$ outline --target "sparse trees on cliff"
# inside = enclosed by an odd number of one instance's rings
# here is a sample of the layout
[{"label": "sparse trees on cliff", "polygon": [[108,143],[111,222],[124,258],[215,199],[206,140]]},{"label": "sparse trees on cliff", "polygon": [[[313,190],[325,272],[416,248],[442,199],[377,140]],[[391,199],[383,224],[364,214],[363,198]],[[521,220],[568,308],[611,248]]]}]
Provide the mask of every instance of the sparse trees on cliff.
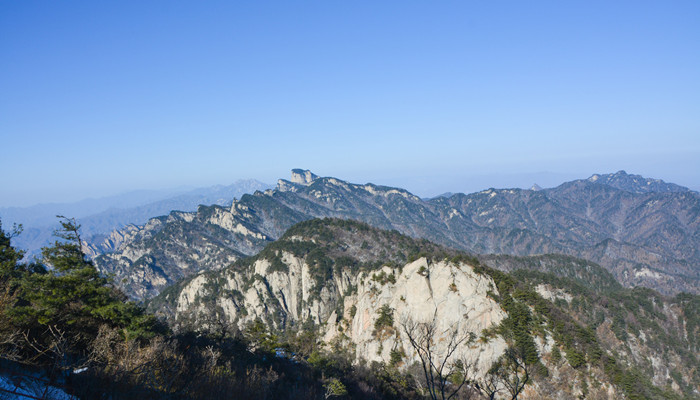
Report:
[{"label": "sparse trees on cliff", "polygon": [[[402,318],[401,325],[401,330],[406,336],[420,360],[427,388],[428,395],[435,400],[440,399],[445,400],[454,398],[469,382],[474,364],[457,356],[459,347],[468,344],[473,340],[474,336],[468,332],[459,330],[459,324],[454,324],[444,331],[439,330],[436,310],[431,320],[426,322],[418,322],[408,315]],[[466,398],[470,397],[471,388],[467,388]]]}]

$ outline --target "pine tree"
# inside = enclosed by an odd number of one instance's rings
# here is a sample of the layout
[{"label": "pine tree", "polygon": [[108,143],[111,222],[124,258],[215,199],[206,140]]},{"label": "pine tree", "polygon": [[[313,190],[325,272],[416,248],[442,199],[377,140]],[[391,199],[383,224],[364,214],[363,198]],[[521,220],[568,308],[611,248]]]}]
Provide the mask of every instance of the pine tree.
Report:
[{"label": "pine tree", "polygon": [[22,266],[19,262],[23,258],[24,254],[23,252],[12,247],[11,242],[12,238],[21,233],[22,229],[21,225],[15,225],[11,233],[6,233],[2,228],[2,221],[0,221],[0,285],[10,285],[12,280],[16,279],[22,271]]},{"label": "pine tree", "polygon": [[47,247],[42,250],[43,261],[48,267],[48,273],[35,275],[29,281],[32,291],[25,293],[33,308],[32,312],[40,324],[51,324],[72,325],[83,320],[90,315],[99,316],[99,310],[112,301],[111,290],[107,285],[107,280],[101,276],[92,263],[88,261],[82,251],[78,225],[73,220],[64,218],[61,222],[62,228],[54,233],[58,238],[52,247]]},{"label": "pine tree", "polygon": [[16,358],[20,348],[19,344],[21,336],[21,332],[13,323],[8,314],[8,310],[12,309],[17,302],[18,296],[18,281],[22,274],[22,269],[19,262],[24,254],[11,246],[11,238],[21,231],[21,225],[19,228],[15,226],[12,233],[7,233],[2,229],[2,225],[0,220],[0,354],[4,358]]},{"label": "pine tree", "polygon": [[57,327],[68,334],[77,349],[84,349],[97,334],[100,326],[105,324],[114,327],[125,328],[124,332],[133,336],[149,336],[159,327],[154,317],[144,313],[142,308],[127,300],[125,296],[110,284],[108,279],[102,276],[91,261],[84,254],[79,232],[80,227],[75,220],[59,216],[62,228],[55,232],[57,239],[53,245],[42,250],[44,268],[27,271],[20,279],[20,300],[9,312],[15,323],[24,328],[33,331],[38,336],[49,327]]}]

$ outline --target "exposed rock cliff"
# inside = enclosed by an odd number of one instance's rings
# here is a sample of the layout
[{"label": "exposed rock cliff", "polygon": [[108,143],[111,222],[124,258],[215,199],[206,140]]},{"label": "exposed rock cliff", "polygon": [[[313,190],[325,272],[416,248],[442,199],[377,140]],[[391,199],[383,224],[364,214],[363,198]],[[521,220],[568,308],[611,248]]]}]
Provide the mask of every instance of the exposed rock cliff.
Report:
[{"label": "exposed rock cliff", "polygon": [[[454,326],[459,326],[460,332],[473,332],[478,337],[483,330],[497,326],[507,315],[486,292],[495,290],[493,280],[486,276],[476,274],[471,266],[462,263],[430,262],[424,257],[400,267],[385,266],[374,272],[362,272],[355,274],[350,270],[342,270],[319,288],[313,276],[313,268],[304,259],[282,251],[280,256],[288,271],[273,271],[269,260],[257,260],[250,270],[225,274],[223,285],[212,292],[212,281],[205,275],[198,276],[182,287],[174,302],[175,319],[206,320],[212,309],[212,304],[200,300],[216,296],[215,307],[221,312],[220,316],[242,328],[256,319],[266,321],[276,329],[284,329],[310,320],[322,329],[321,335],[325,341],[342,340],[353,346],[357,357],[370,361],[390,362],[391,350],[401,349],[407,353],[409,364],[418,361],[406,336],[401,334],[401,322],[408,318],[421,322],[428,322],[435,316],[438,331],[444,333]],[[459,348],[454,357],[479,360],[479,369],[483,374],[507,347],[503,339],[497,338],[488,342]],[[392,325],[377,328],[380,311],[385,306],[389,307],[393,321]],[[445,343],[445,337],[436,338],[437,343]],[[438,344],[437,352],[445,351]]]},{"label": "exposed rock cliff", "polygon": [[184,277],[203,270],[214,270],[219,269],[244,256],[253,252],[271,239],[248,222],[248,216],[245,207],[234,204],[230,210],[218,206],[202,207],[196,213],[174,212],[165,217],[151,219],[147,224],[141,227],[131,227],[113,234],[108,239],[115,248],[114,252],[101,255],[94,260],[104,273],[114,275],[119,286],[130,296],[136,298],[147,298],[156,295],[160,290]]},{"label": "exposed rock cliff", "polygon": [[308,170],[297,169],[293,169],[291,179],[292,182],[298,184],[307,185],[313,182],[313,181],[319,177]]},{"label": "exposed rock cliff", "polygon": [[206,330],[226,326],[242,329],[259,319],[275,333],[313,328],[330,348],[348,348],[357,362],[374,362],[411,367],[420,361],[406,329],[413,323],[432,323],[435,329],[433,352],[444,355],[451,337],[469,337],[450,357],[473,365],[473,379],[483,380],[495,363],[502,362],[506,349],[522,349],[536,382],[527,388],[525,398],[590,396],[623,397],[625,382],[637,380],[641,393],[654,398],[654,387],[670,387],[674,392],[691,394],[699,380],[697,356],[697,297],[667,299],[650,290],[625,289],[597,264],[565,256],[516,257],[504,256],[483,257],[482,261],[513,272],[513,276],[484,267],[476,258],[392,231],[382,231],[357,222],[330,219],[307,221],[296,225],[256,256],[241,260],[221,270],[204,272],[169,288],[150,302],[149,307],[175,324]]}]

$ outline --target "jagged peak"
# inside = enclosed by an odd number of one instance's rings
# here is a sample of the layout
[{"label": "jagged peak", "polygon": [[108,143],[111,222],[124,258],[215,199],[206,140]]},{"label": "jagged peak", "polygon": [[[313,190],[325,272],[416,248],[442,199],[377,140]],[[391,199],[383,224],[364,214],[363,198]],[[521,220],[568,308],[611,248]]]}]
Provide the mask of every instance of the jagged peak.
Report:
[{"label": "jagged peak", "polygon": [[291,182],[298,184],[307,185],[311,184],[314,180],[318,179],[318,176],[309,170],[299,169],[292,169],[291,174]]},{"label": "jagged peak", "polygon": [[292,180],[279,179],[276,190],[283,192],[296,192],[303,191],[307,188],[323,191],[327,189],[340,188],[346,191],[363,190],[374,196],[382,196],[387,197],[393,195],[398,195],[413,201],[420,201],[421,199],[408,191],[401,188],[372,184],[374,183],[358,184],[352,183],[332,177],[321,177],[313,173],[309,170],[297,169],[292,169]]}]

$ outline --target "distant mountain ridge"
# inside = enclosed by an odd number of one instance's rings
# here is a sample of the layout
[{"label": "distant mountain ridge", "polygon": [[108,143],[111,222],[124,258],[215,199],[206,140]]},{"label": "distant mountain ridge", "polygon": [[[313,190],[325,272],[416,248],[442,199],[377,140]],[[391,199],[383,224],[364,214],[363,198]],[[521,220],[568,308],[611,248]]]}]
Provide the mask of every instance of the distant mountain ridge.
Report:
[{"label": "distant mountain ridge", "polygon": [[667,183],[662,180],[645,178],[640,175],[632,175],[628,174],[623,170],[616,173],[601,175],[595,174],[587,179],[589,182],[607,185],[622,190],[629,191],[635,193],[652,193],[685,192],[692,191],[688,188],[672,183]]},{"label": "distant mountain ridge", "polygon": [[[229,208],[217,206],[203,207],[192,213],[175,213],[152,220],[148,224],[113,233],[110,239],[92,245],[93,255],[106,253],[95,260],[103,272],[114,273],[129,295],[138,298],[150,297],[181,278],[202,270],[223,268],[234,259],[255,254],[294,224],[307,219],[328,217],[359,220],[381,229],[395,230],[413,237],[424,238],[445,246],[481,254],[498,254],[525,255],[559,253],[588,259],[604,266],[625,286],[643,285],[668,293],[683,291],[700,293],[700,194],[692,191],[667,191],[665,186],[647,184],[645,180],[632,179],[625,191],[609,184],[580,180],[537,191],[517,189],[491,189],[467,195],[462,194],[423,200],[403,189],[367,184],[355,184],[328,177],[317,177],[309,171],[295,170],[292,181],[280,179],[276,188],[243,196]],[[618,174],[598,175],[597,182],[621,182],[611,177]],[[648,191],[658,187],[662,192]]]},{"label": "distant mountain ridge", "polygon": [[77,218],[81,218],[101,212],[108,209],[117,207],[128,208],[141,206],[185,193],[192,189],[165,189],[163,190],[137,190],[111,196],[84,199],[74,202],[37,204],[25,207],[6,207],[0,208],[0,217],[7,225],[14,223],[22,224],[26,227],[35,227],[47,225],[54,223],[57,213]]},{"label": "distant mountain ridge", "polygon": [[95,230],[85,232],[90,234],[108,233],[112,230],[107,230],[102,227],[105,220],[110,225],[115,223],[123,225],[130,224],[142,224],[155,216],[165,215],[174,210],[183,211],[194,211],[200,205],[210,205],[229,206],[234,199],[248,193],[252,193],[258,190],[266,190],[273,186],[252,179],[247,180],[239,180],[230,185],[218,185],[197,189],[172,197],[155,202],[128,209],[110,209],[98,214],[92,215],[82,220],[82,223]]},{"label": "distant mountain ridge", "polygon": [[[54,229],[59,227],[56,215],[61,214],[78,219],[81,225],[81,231],[84,239],[93,242],[104,240],[111,231],[122,228],[130,224],[140,225],[145,223],[151,218],[170,213],[172,210],[193,211],[201,204],[230,205],[234,198],[259,190],[269,189],[270,185],[252,179],[248,180],[239,180],[230,185],[219,185],[183,191],[155,191],[139,192],[95,200],[87,200],[72,204],[41,205],[22,209],[4,209],[7,213],[9,222],[23,223],[24,232],[15,239],[16,245],[30,254],[38,254],[39,249],[51,242]],[[29,215],[36,215],[33,219],[25,220]],[[3,223],[7,222],[3,215]]]}]

